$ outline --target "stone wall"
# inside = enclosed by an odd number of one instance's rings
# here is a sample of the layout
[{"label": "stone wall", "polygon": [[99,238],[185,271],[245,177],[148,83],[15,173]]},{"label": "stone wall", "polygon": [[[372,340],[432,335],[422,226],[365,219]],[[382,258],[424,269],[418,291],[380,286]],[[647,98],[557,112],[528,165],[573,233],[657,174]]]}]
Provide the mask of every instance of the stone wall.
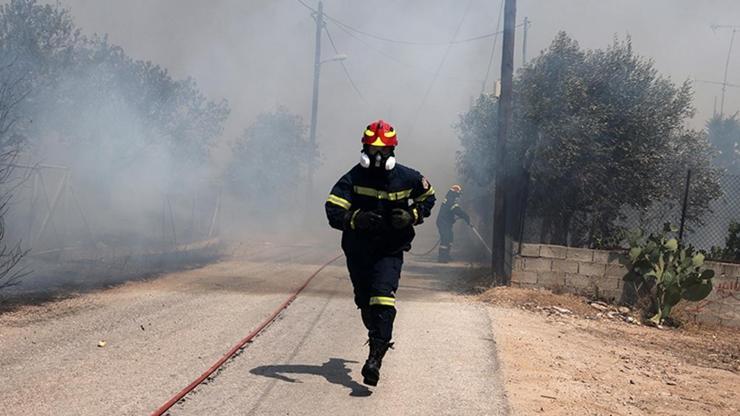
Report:
[{"label": "stone wall", "polygon": [[[622,253],[606,251],[549,245],[523,244],[521,255],[515,257],[512,274],[512,284],[521,287],[538,287],[618,301],[622,298],[625,287],[622,278],[626,273],[626,268],[620,264],[619,259]],[[740,327],[740,265],[723,263],[707,262],[706,267],[715,270],[714,289],[707,299],[696,303],[682,302],[683,310],[701,322],[736,327]]]}]

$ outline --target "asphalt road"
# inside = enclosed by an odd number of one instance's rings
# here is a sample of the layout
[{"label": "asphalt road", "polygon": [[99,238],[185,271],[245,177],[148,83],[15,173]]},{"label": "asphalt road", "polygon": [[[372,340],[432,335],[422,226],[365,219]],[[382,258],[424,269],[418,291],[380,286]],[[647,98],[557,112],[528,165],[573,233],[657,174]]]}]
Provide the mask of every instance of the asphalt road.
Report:
[{"label": "asphalt road", "polygon": [[[252,330],[323,262],[337,253],[331,249],[302,246],[251,245],[242,248],[230,259],[198,269],[166,275],[154,280],[128,283],[120,287],[0,315],[0,413],[10,415],[148,415],[205,370],[242,337]],[[359,371],[367,354],[366,335],[354,305],[343,261],[325,269],[279,318],[214,376],[170,409],[171,415],[328,415],[496,415],[508,413],[489,318],[485,307],[455,293],[455,276],[459,269],[454,265],[442,267],[408,257],[398,295],[395,348],[387,353],[378,387],[362,386]]]}]

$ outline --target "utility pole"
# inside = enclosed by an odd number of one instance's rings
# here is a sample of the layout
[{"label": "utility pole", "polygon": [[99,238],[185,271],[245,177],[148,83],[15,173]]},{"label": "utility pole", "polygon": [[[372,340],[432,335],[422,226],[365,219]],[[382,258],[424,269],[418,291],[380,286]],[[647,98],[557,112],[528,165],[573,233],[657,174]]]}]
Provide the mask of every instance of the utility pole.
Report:
[{"label": "utility pole", "polygon": [[715,95],[714,99],[713,108],[713,117],[716,117],[717,115],[717,98]]},{"label": "utility pole", "polygon": [[528,28],[531,23],[528,18],[528,17],[525,16],[523,24],[523,33],[522,56],[522,66],[525,66],[527,61],[527,44]]},{"label": "utility pole", "polygon": [[[727,87],[736,88],[740,88],[740,85],[731,83],[707,80],[694,79],[693,81],[697,83],[702,83],[722,86],[723,93]],[[713,117],[720,116],[722,115],[722,112],[718,113],[717,108],[717,100],[718,102],[717,96],[714,96],[713,101]]]},{"label": "utility pole", "polygon": [[735,35],[737,31],[737,28],[733,27],[727,56],[724,71],[723,83],[722,87],[720,105],[720,116],[724,116],[724,109],[725,97],[727,86],[727,81],[729,64]]},{"label": "utility pole", "polygon": [[721,93],[719,115],[722,116],[724,115],[724,107],[726,90],[728,85],[727,83],[728,71],[735,35],[740,28],[740,26],[736,25],[712,25],[711,28],[715,31],[722,28],[732,29],[732,32],[725,65],[724,70],[724,74]]},{"label": "utility pole", "polygon": [[492,268],[494,273],[494,285],[506,285],[510,280],[505,266],[506,250],[506,219],[505,210],[507,175],[505,166],[506,156],[506,143],[511,128],[514,54],[515,40],[516,10],[516,0],[505,0],[503,44],[501,70],[501,95],[499,99],[498,114],[498,128],[495,165],[496,169],[494,207]]},{"label": "utility pole", "polygon": [[[311,117],[309,135],[309,141],[312,149],[316,149],[316,135],[319,93],[319,85],[321,61],[321,35],[324,27],[323,12],[323,3],[319,0],[318,7],[318,11],[314,15],[316,24],[315,41],[314,67],[313,88],[312,98]],[[306,204],[310,204],[310,198],[313,194],[313,184],[314,168],[313,163],[310,163],[308,169],[308,183]]]}]

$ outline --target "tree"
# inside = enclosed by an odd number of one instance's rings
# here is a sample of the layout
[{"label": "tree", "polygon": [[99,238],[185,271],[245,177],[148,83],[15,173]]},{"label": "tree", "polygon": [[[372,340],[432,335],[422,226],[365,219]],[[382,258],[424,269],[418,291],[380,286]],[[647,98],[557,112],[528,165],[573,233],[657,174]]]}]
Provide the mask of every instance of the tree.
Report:
[{"label": "tree", "polygon": [[[509,170],[527,170],[530,180],[529,214],[542,218],[540,241],[560,244],[588,244],[615,234],[626,209],[643,209],[668,201],[679,201],[687,168],[692,168],[695,179],[689,219],[697,222],[711,200],[719,196],[718,172],[710,166],[711,154],[705,134],[685,128],[685,122],[693,114],[691,86],[687,81],[678,86],[658,74],[651,61],[634,54],[630,41],[615,41],[608,49],[582,50],[576,41],[561,32],[542,54],[518,72],[514,87],[514,131],[508,145]],[[459,125],[464,152],[457,167],[466,180],[475,179],[466,167],[492,155],[492,128],[472,139],[465,136],[473,122],[465,119],[472,118],[480,125],[493,125],[496,115],[492,106],[480,100]]]},{"label": "tree", "polygon": [[727,117],[720,115],[714,115],[707,123],[706,129],[710,142],[717,153],[714,159],[714,163],[731,174],[736,175],[740,175],[740,120],[737,119],[737,114]]},{"label": "tree", "polygon": [[23,140],[20,136],[12,133],[13,128],[18,120],[19,116],[17,112],[20,102],[27,96],[28,92],[25,85],[12,68],[12,64],[8,63],[0,68],[0,289],[15,285],[24,274],[22,270],[17,270],[18,264],[26,253],[19,244],[8,244],[5,237],[5,218],[8,204],[12,195],[12,189],[9,185],[13,170],[13,165]]},{"label": "tree", "polygon": [[[2,85],[13,85],[12,93],[17,99],[7,124],[0,124],[0,152],[7,142],[27,160],[70,166],[77,189],[85,189],[89,200],[95,200],[95,212],[132,214],[147,232],[146,222],[161,221],[161,199],[166,195],[183,189],[193,194],[206,175],[211,150],[230,111],[227,102],[209,100],[191,78],[176,79],[165,69],[151,62],[137,60],[127,55],[121,47],[110,44],[105,36],[84,37],[75,25],[70,11],[59,4],[41,4],[36,0],[12,0],[0,7],[0,74]],[[132,188],[141,194],[136,204],[120,203]]]},{"label": "tree", "polygon": [[[0,63],[3,68],[3,81],[5,86],[12,85],[15,93],[19,95],[13,107],[16,115],[8,127],[11,136],[16,140],[25,138],[32,108],[43,102],[41,98],[45,89],[54,84],[57,79],[72,60],[77,46],[83,40],[79,31],[74,25],[68,11],[56,5],[41,5],[35,0],[12,0],[7,4],[0,6]],[[25,119],[23,123],[17,123],[21,118]],[[19,146],[24,143],[14,143]]]},{"label": "tree", "polygon": [[[25,141],[23,136],[17,133],[17,126],[21,116],[21,107],[32,91],[33,85],[33,73],[24,68],[24,59],[9,48],[13,43],[0,41],[0,289],[16,285],[24,274],[23,270],[18,270],[18,264],[26,253],[21,247],[19,243],[9,245],[6,240],[5,225],[8,204],[12,196],[13,187],[11,186],[14,169],[14,162]],[[6,32],[0,33],[0,39],[6,39],[8,35],[20,35],[11,31],[7,32],[7,25],[2,27]],[[7,11],[9,5],[0,7],[0,14]]]},{"label": "tree", "polygon": [[457,152],[457,172],[469,182],[479,187],[484,187],[493,182],[495,174],[495,170],[489,160],[493,160],[494,147],[491,140],[496,137],[497,128],[496,117],[491,117],[498,114],[498,103],[495,97],[484,94],[479,96],[468,112],[460,115],[456,126],[462,149]]},{"label": "tree", "polygon": [[309,142],[306,136],[307,128],[302,118],[283,107],[278,107],[277,111],[259,114],[256,121],[245,130],[232,147],[233,159],[228,170],[229,185],[235,194],[243,197],[250,208],[250,215],[259,218],[274,218],[277,211],[283,213],[295,209],[297,204],[304,197],[307,184],[306,173],[310,164],[318,164],[318,151]]},{"label": "tree", "polygon": [[204,162],[207,158],[213,141],[222,131],[222,125],[229,113],[228,104],[224,101],[216,102],[208,100],[200,91],[192,79],[176,80],[163,68],[151,62],[134,60],[120,47],[109,44],[106,36],[84,37],[74,24],[70,11],[58,5],[43,5],[34,0],[14,0],[0,7],[0,56],[3,62],[8,62],[29,91],[28,97],[21,103],[23,116],[28,122],[16,127],[23,137],[33,137],[37,142],[50,134],[58,135],[66,145],[81,147],[71,153],[97,146],[107,143],[120,160],[122,166],[130,164],[145,151],[160,146],[181,163]]}]

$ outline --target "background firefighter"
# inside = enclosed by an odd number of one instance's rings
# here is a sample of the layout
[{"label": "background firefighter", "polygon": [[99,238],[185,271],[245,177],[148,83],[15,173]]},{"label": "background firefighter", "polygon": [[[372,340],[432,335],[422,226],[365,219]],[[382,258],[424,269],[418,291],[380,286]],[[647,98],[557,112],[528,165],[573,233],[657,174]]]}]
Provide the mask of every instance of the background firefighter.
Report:
[{"label": "background firefighter", "polygon": [[460,206],[457,202],[462,193],[462,189],[460,185],[453,185],[447,193],[444,201],[439,210],[436,223],[439,232],[440,240],[438,258],[438,262],[445,263],[451,260],[451,252],[452,244],[454,239],[453,228],[455,221],[459,218],[463,219],[470,226],[470,217]]},{"label": "background firefighter", "polygon": [[362,137],[363,148],[360,163],[355,166],[335,184],[325,204],[326,213],[331,226],[342,231],[342,245],[354,290],[354,300],[361,313],[362,320],[368,331],[370,352],[362,370],[365,384],[377,385],[382,359],[391,345],[393,324],[396,315],[395,298],[403,262],[403,252],[410,250],[415,233],[413,227],[422,223],[430,214],[435,201],[434,190],[428,181],[417,171],[396,163],[394,149],[398,142],[395,129],[381,119],[367,126]]}]

